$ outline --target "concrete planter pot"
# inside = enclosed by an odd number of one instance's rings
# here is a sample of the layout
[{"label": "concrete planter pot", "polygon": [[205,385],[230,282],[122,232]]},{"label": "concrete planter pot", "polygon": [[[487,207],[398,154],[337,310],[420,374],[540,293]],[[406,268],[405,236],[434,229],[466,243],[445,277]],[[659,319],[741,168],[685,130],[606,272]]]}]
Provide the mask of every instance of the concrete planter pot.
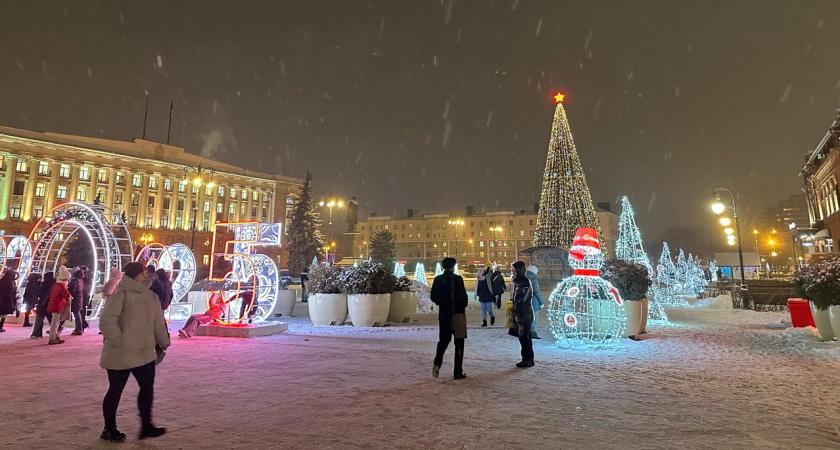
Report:
[{"label": "concrete planter pot", "polygon": [[647,297],[643,297],[641,301],[642,305],[641,310],[641,321],[639,329],[639,334],[646,333],[646,326],[648,318],[649,312],[649,302]]},{"label": "concrete planter pot", "polygon": [[329,294],[313,293],[308,296],[308,304],[310,319],[313,325],[320,326],[339,325],[343,325],[347,318],[348,312],[348,306],[347,295],[342,293],[338,294]]},{"label": "concrete planter pot", "polygon": [[634,339],[639,335],[642,319],[643,301],[639,300],[640,301],[624,301],[623,303],[626,314],[625,330],[622,337]]},{"label": "concrete planter pot", "polygon": [[347,296],[347,308],[350,319],[354,327],[367,327],[384,325],[388,317],[391,300],[391,294],[351,294]]},{"label": "concrete planter pot", "polygon": [[402,323],[410,323],[414,316],[416,311],[418,300],[417,292],[412,292],[398,291],[390,294],[390,305],[387,320],[389,322]]},{"label": "concrete planter pot", "polygon": [[840,336],[840,305],[833,305],[828,308],[829,321],[831,325],[832,330],[835,336]]},{"label": "concrete planter pot", "polygon": [[296,301],[296,291],[292,290],[281,290],[277,292],[277,298],[274,309],[272,312],[271,316],[275,317],[280,316],[287,317],[291,317]]},{"label": "concrete planter pot", "polygon": [[821,310],[816,307],[813,302],[809,302],[813,318],[817,328],[821,336],[824,341],[831,341],[835,336],[830,319],[828,310]]}]

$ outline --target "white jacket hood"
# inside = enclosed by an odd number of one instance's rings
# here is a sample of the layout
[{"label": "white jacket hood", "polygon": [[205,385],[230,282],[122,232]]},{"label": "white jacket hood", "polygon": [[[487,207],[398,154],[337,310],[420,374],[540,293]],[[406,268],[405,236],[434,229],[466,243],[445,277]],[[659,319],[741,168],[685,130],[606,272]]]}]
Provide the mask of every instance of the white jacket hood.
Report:
[{"label": "white jacket hood", "polygon": [[528,266],[527,271],[534,273],[535,275],[537,274],[539,269],[535,266],[533,265],[529,265],[529,268]]}]

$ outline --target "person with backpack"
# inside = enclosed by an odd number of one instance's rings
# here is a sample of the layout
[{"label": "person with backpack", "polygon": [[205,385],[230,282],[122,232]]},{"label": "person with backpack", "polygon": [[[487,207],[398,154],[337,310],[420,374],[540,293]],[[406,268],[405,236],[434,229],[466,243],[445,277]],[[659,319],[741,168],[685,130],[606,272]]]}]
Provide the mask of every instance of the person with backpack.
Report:
[{"label": "person with backpack", "polygon": [[464,355],[464,343],[466,336],[466,323],[465,312],[468,302],[468,298],[465,288],[463,278],[453,272],[457,262],[454,258],[448,257],[442,260],[441,265],[444,270],[442,274],[435,277],[430,294],[431,301],[438,305],[439,315],[439,341],[437,345],[432,371],[433,377],[438,378],[445,351],[454,334],[455,355],[454,360],[454,380],[466,378],[462,367]]},{"label": "person with backpack", "polygon": [[518,261],[513,264],[514,271],[514,276],[511,282],[511,299],[513,303],[513,320],[516,327],[514,330],[518,335],[521,347],[521,353],[522,361],[516,364],[517,367],[525,368],[534,366],[534,355],[531,334],[531,328],[534,318],[534,312],[532,303],[533,291],[531,282],[526,275],[526,267],[523,261]]},{"label": "person with backpack", "polygon": [[481,327],[487,327],[487,315],[489,312],[491,325],[495,325],[495,316],[493,312],[493,304],[495,301],[495,297],[492,290],[492,283],[490,278],[491,272],[491,268],[487,267],[483,271],[479,271],[477,276],[475,290],[475,297],[479,300],[481,308],[482,323]]}]

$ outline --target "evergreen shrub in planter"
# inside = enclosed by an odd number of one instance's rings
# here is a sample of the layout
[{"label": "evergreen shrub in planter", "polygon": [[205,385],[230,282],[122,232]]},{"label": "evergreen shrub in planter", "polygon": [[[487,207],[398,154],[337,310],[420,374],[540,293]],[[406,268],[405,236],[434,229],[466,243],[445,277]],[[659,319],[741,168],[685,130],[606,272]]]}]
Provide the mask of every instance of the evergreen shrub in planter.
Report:
[{"label": "evergreen shrub in planter", "polygon": [[418,300],[418,294],[412,290],[413,285],[413,281],[407,277],[404,276],[397,279],[394,293],[390,293],[390,306],[387,321],[398,323],[409,323],[413,318],[417,308]]},{"label": "evergreen shrub in planter", "polygon": [[365,261],[356,266],[346,268],[340,275],[342,290],[348,293],[347,303],[350,319],[355,327],[383,325],[387,319],[390,306],[391,293],[396,289],[397,279],[385,265],[378,263]]},{"label": "evergreen shrub in planter", "polygon": [[643,330],[643,319],[646,324],[643,312],[644,300],[652,283],[647,268],[642,265],[616,259],[611,259],[606,261],[602,270],[602,277],[610,282],[618,291],[624,303],[627,319],[624,336],[635,340],[637,335]]},{"label": "evergreen shrub in planter", "polygon": [[811,263],[795,272],[793,279],[800,296],[810,301],[813,318],[819,332],[824,340],[832,340],[840,331],[840,256],[831,255]]},{"label": "evergreen shrub in planter", "polygon": [[309,279],[307,286],[311,293],[308,304],[310,319],[314,325],[343,325],[348,315],[347,295],[341,291],[342,271],[340,267],[323,263],[310,268]]}]

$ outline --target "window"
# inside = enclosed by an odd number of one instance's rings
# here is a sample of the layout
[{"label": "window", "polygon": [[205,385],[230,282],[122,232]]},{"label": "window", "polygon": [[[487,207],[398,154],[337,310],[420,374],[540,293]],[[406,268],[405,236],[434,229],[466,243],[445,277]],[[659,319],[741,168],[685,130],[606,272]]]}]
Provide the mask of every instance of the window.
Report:
[{"label": "window", "polygon": [[181,229],[183,225],[183,217],[181,212],[180,211],[176,214],[175,227],[177,229]]},{"label": "window", "polygon": [[166,214],[161,217],[161,221],[160,226],[163,228],[167,228],[168,226],[168,221],[169,219],[168,214]]},{"label": "window", "polygon": [[90,179],[90,169],[87,167],[81,167],[79,171],[79,179],[82,181],[89,181]]},{"label": "window", "polygon": [[123,193],[121,192],[116,192],[114,195],[114,204],[117,205],[121,205],[123,202]]},{"label": "window", "polygon": [[479,237],[483,237],[483,231],[479,231]]},{"label": "window", "polygon": [[27,159],[23,158],[18,158],[17,160],[16,167],[16,171],[19,172],[26,172],[28,168],[28,164]]},{"label": "window", "polygon": [[164,184],[163,182],[164,190],[168,191],[172,191],[171,180],[167,178],[168,179],[164,179]]},{"label": "window", "polygon": [[134,174],[132,180],[132,186],[135,187],[142,187],[142,175],[140,174]]},{"label": "window", "polygon": [[178,192],[181,193],[185,193],[186,182],[184,181],[178,184]]},{"label": "window", "polygon": [[58,186],[57,194],[57,198],[63,200],[67,198],[67,187],[65,186]]},{"label": "window", "polygon": [[267,202],[269,201],[269,197],[268,193],[263,193],[263,202]]},{"label": "window", "polygon": [[267,218],[267,206],[263,205],[262,208],[262,218],[265,219]]},{"label": "window", "polygon": [[13,191],[13,195],[23,195],[24,193],[25,186],[25,182],[23,181],[18,180],[14,182]]},{"label": "window", "polygon": [[230,191],[230,197],[231,199],[235,199],[236,198],[235,193],[235,188],[231,188]]},{"label": "window", "polygon": [[240,218],[244,217],[246,213],[246,205],[245,203],[241,203],[240,206]]},{"label": "window", "polygon": [[107,181],[107,174],[106,170],[100,168],[97,172],[98,182],[101,183],[106,183]]},{"label": "window", "polygon": [[213,195],[213,188],[209,186],[207,186],[205,190],[205,196],[209,197]]},{"label": "window", "polygon": [[131,213],[129,217],[129,225],[132,226],[137,226],[137,214],[135,213]]},{"label": "window", "polygon": [[157,178],[153,176],[150,176],[149,181],[149,188],[152,189],[157,189]]},{"label": "window", "polygon": [[11,206],[10,210],[11,218],[15,219],[19,219],[21,216],[21,205],[17,204]]},{"label": "window", "polygon": [[289,205],[294,205],[294,200],[291,198],[287,198],[286,200],[286,204]]},{"label": "window", "polygon": [[223,209],[223,204],[220,202],[218,202],[216,208],[216,212],[220,214],[222,213]]},{"label": "window", "polygon": [[479,247],[484,247],[484,241],[479,241]]},{"label": "window", "polygon": [[520,237],[525,236],[525,230],[520,230]]},{"label": "window", "polygon": [[209,201],[205,201],[204,204],[204,208],[202,212],[205,213],[205,214],[210,212],[211,210],[211,202]]},{"label": "window", "polygon": [[36,185],[36,189],[35,193],[36,197],[42,198],[45,197],[46,189],[46,185],[42,183],[37,183]]},{"label": "window", "polygon": [[43,217],[43,206],[35,206],[33,209],[33,219],[39,219]]},{"label": "window", "polygon": [[530,220],[529,221],[529,225],[532,226],[534,225],[534,220],[532,219]]},{"label": "window", "polygon": [[67,164],[61,164],[59,168],[59,177],[62,178],[69,178],[70,176],[70,166]]},{"label": "window", "polygon": [[145,227],[149,228],[152,227],[153,218],[151,215],[147,215],[146,218],[145,223]]},{"label": "window", "polygon": [[492,240],[490,240],[488,244],[490,246],[488,247],[493,247],[494,245],[494,241]]},{"label": "window", "polygon": [[[131,196],[131,206],[139,206],[139,195],[135,193],[132,193]],[[135,218],[135,222],[136,224],[136,220]]]},{"label": "window", "polygon": [[177,204],[177,209],[179,212],[184,210],[185,204],[185,199],[181,198],[179,198]]},{"label": "window", "polygon": [[257,208],[256,206],[252,206],[251,211],[251,215],[252,219],[256,219],[257,215]]},{"label": "window", "polygon": [[509,230],[509,236],[514,236],[514,230]]},{"label": "window", "polygon": [[204,256],[203,254],[203,263],[204,265],[208,265],[209,263],[209,255],[205,254]]},{"label": "window", "polygon": [[116,175],[116,184],[119,185],[125,185],[125,181],[124,176],[122,172],[117,172]]},{"label": "window", "polygon": [[82,202],[87,200],[86,189],[80,187],[77,191],[76,200],[78,201],[82,201]]},{"label": "window", "polygon": [[229,206],[229,210],[228,215],[229,213],[229,219],[233,217],[235,213],[235,204],[233,203],[232,202]]},{"label": "window", "polygon": [[241,192],[241,199],[243,200],[247,200],[247,192],[244,188]]},{"label": "window", "polygon": [[223,198],[224,197],[225,189],[223,186],[219,186],[218,189],[218,196],[219,198]]},{"label": "window", "polygon": [[191,191],[194,196],[197,196],[199,192],[198,186],[193,184]]},{"label": "window", "polygon": [[49,175],[49,164],[48,162],[41,161],[39,164],[38,174],[41,175]]},{"label": "window", "polygon": [[155,200],[156,200],[155,196],[149,196],[147,202],[148,200],[148,208],[154,208],[155,206]]},{"label": "window", "polygon": [[252,201],[257,202],[255,201],[259,201],[259,192],[255,191],[252,191]]}]

